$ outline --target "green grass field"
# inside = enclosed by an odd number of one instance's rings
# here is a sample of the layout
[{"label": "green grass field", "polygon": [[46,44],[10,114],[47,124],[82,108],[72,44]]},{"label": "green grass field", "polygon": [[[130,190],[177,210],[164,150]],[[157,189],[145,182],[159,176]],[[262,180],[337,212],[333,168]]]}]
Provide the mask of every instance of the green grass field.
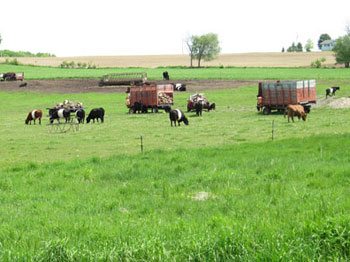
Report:
[{"label": "green grass field", "polygon": [[[313,107],[306,122],[287,123],[287,119],[278,114],[264,116],[255,112],[257,86],[247,86],[237,89],[229,89],[205,92],[208,99],[217,103],[217,110],[196,118],[193,113],[187,113],[191,125],[172,128],[166,113],[135,115],[128,115],[124,102],[125,94],[44,94],[25,92],[0,92],[2,118],[0,133],[0,222],[0,261],[125,261],[161,261],[266,260],[271,261],[348,260],[350,256],[350,181],[349,140],[350,136],[349,109],[334,109],[326,107]],[[106,123],[83,125],[78,132],[52,133],[46,116],[42,125],[23,125],[28,112],[35,107],[44,109],[67,98],[83,102],[87,109],[102,106],[106,109]],[[175,93],[175,107],[185,109],[188,93]],[[323,100],[323,90],[334,79],[330,76],[325,80],[318,80],[318,95]],[[345,81],[349,75],[344,74],[341,91],[338,96],[349,97],[350,90]],[[140,154],[140,135],[144,141],[144,152]],[[273,120],[275,125],[274,140],[270,139]],[[279,69],[270,69],[275,75]],[[335,79],[339,69],[333,71]],[[293,68],[287,74],[292,76]]]},{"label": "green grass field", "polygon": [[54,67],[47,67],[20,65],[16,66],[12,65],[0,64],[0,72],[25,72],[25,79],[43,79],[66,78],[98,78],[105,74],[111,73],[130,72],[147,72],[148,79],[153,80],[159,80],[162,76],[162,72],[166,70],[169,72],[171,79],[222,79],[253,80],[276,79],[309,79],[341,81],[350,79],[349,69],[339,68],[335,69],[329,68],[322,68],[318,69],[312,68],[262,68],[253,68],[232,67],[222,68],[216,67],[196,69],[198,68],[185,68],[181,67],[167,68],[110,68],[88,69],[65,69]]}]

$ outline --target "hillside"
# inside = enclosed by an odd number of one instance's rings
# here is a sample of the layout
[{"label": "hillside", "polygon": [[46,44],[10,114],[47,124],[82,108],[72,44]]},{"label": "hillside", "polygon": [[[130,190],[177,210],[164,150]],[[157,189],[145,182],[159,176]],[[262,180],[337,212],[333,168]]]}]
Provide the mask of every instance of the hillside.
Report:
[{"label": "hillside", "polygon": [[[299,53],[290,53],[272,52],[270,53],[248,53],[226,54],[221,54],[216,60],[209,62],[203,62],[202,66],[225,66],[248,67],[301,67],[310,66],[311,62],[322,57],[326,58],[325,66],[334,66],[335,60],[333,52],[321,52]],[[48,66],[58,66],[64,61],[70,61],[95,64],[99,67],[149,67],[172,66],[189,66],[189,56],[185,54],[183,55],[159,55],[137,56],[100,56],[78,57],[20,57],[16,59],[21,63]],[[0,62],[4,62],[6,58],[0,58]]]}]

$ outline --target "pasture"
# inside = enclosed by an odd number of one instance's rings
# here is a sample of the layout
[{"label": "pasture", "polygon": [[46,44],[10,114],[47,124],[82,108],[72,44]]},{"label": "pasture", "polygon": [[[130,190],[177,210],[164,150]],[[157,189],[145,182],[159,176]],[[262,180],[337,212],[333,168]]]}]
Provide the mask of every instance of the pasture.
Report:
[{"label": "pasture", "polygon": [[350,70],[343,68],[323,68],[319,69],[315,68],[303,68],[299,67],[291,68],[273,68],[265,67],[261,68],[247,67],[213,67],[197,69],[198,68],[176,67],[170,68],[166,67],[148,68],[133,67],[127,68],[108,68],[86,69],[68,69],[53,67],[33,66],[23,65],[13,66],[15,65],[0,64],[0,72],[25,72],[25,80],[38,79],[56,79],[79,78],[92,78],[96,79],[101,77],[106,74],[111,73],[146,72],[149,80],[162,80],[162,72],[169,71],[171,81],[178,80],[200,79],[213,80],[217,79],[226,80],[261,80],[276,79],[285,80],[292,79],[296,80],[303,79],[314,79],[326,81],[342,81],[350,79],[348,72]]},{"label": "pasture", "polygon": [[[166,113],[129,115],[125,106],[125,93],[83,93],[77,94],[41,93],[21,91],[0,92],[2,118],[0,133],[0,189],[1,199],[0,260],[32,260],[47,261],[51,259],[62,261],[91,260],[151,260],[162,261],[205,260],[326,260],[349,259],[350,253],[349,149],[348,142],[350,137],[349,108],[337,109],[326,106],[324,90],[343,70],[319,69],[318,98],[325,105],[312,108],[307,120],[290,123],[281,114],[259,115],[255,109],[257,84],[233,88],[205,91],[206,97],[217,105],[215,112],[204,112],[202,117],[196,117],[194,113],[186,113],[190,122],[190,126],[171,127]],[[83,124],[78,132],[51,133],[46,116],[42,125],[23,125],[27,113],[34,108],[45,109],[65,99],[77,100],[84,103],[86,109],[103,106],[106,111],[104,124]],[[350,87],[346,86],[347,75],[343,74],[337,81],[341,87],[338,97],[349,97]],[[185,110],[188,92],[175,93],[175,107]],[[140,136],[144,137],[144,151],[140,154]],[[271,139],[272,120],[275,126],[274,140]],[[288,76],[293,75],[294,69],[288,69]],[[279,74],[277,69],[269,69],[274,74]]]}]

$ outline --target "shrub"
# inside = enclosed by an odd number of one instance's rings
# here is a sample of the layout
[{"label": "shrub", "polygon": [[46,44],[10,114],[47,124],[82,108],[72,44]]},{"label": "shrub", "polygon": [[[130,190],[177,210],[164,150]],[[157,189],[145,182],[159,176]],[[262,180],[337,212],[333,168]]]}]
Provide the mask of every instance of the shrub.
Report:
[{"label": "shrub", "polygon": [[316,61],[311,62],[311,65],[309,65],[313,68],[321,68],[322,64],[323,63],[327,60],[323,57],[320,58],[315,60]]},{"label": "shrub", "polygon": [[13,65],[20,65],[20,62],[15,58],[13,59],[6,59],[4,63],[6,64]]},{"label": "shrub", "polygon": [[74,68],[81,69],[93,69],[97,68],[97,66],[91,63],[78,62],[76,63],[73,61],[63,61],[60,65],[59,67],[63,68],[67,68],[74,69]]}]

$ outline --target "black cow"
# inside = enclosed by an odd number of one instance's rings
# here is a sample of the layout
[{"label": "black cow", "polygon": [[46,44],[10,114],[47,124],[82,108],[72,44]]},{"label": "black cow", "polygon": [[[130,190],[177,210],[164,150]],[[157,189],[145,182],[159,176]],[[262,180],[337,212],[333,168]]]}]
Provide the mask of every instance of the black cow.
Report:
[{"label": "black cow", "polygon": [[169,113],[170,123],[171,121],[171,126],[173,126],[173,121],[176,127],[176,121],[180,127],[180,122],[184,122],[185,125],[188,125],[189,123],[188,119],[186,117],[182,111],[178,109],[174,109],[176,110],[171,110]]},{"label": "black cow", "polygon": [[169,75],[167,71],[166,71],[164,72],[163,73],[163,80],[169,80],[170,79]]},{"label": "black cow", "polygon": [[203,101],[199,101],[195,104],[195,109],[197,117],[198,116],[202,116],[203,105]]},{"label": "black cow", "polygon": [[147,113],[148,111],[148,109],[146,105],[144,105],[140,102],[135,102],[131,109],[133,113]]},{"label": "black cow", "polygon": [[50,124],[54,123],[55,118],[59,123],[61,118],[64,118],[66,123],[70,121],[70,110],[68,109],[62,109],[64,108],[59,109],[51,108],[53,109],[49,109]]},{"label": "black cow", "polygon": [[84,123],[85,119],[85,111],[82,109],[78,109],[76,112],[76,117],[78,121],[79,125],[81,123]]},{"label": "black cow", "polygon": [[98,123],[100,118],[102,124],[104,121],[104,117],[105,111],[102,107],[100,108],[95,108],[91,110],[87,118],[86,119],[86,123],[89,123],[92,119],[94,124],[95,120],[96,119]]},{"label": "black cow", "polygon": [[340,87],[329,87],[331,88],[327,88],[326,91],[326,98],[328,98],[328,96],[334,96],[336,91],[340,89]]}]

